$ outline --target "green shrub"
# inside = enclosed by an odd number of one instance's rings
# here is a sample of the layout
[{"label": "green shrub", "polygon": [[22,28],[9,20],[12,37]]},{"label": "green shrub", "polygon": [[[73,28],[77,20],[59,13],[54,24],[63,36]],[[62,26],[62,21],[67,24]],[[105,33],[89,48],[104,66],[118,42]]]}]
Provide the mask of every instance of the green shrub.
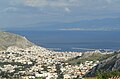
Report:
[{"label": "green shrub", "polygon": [[100,79],[107,79],[111,77],[120,76],[120,72],[118,71],[98,71],[97,74],[97,78]]}]

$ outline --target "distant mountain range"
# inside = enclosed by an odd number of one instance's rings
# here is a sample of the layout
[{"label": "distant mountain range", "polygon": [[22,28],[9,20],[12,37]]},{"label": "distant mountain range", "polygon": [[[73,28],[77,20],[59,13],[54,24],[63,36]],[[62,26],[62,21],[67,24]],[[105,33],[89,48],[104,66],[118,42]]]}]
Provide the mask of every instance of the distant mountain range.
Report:
[{"label": "distant mountain range", "polygon": [[78,28],[82,30],[103,30],[107,31],[112,30],[120,30],[120,18],[116,18],[114,19],[108,18],[110,19],[105,19],[95,20],[81,21],[80,22],[68,23],[62,25],[66,27],[61,27],[64,28]]},{"label": "distant mountain range", "polygon": [[[20,28],[19,29],[23,30],[24,27],[25,31],[26,30],[58,30],[65,29],[63,30],[68,30],[72,29],[70,30],[74,29],[73,30],[77,28],[78,31],[78,29],[81,30],[104,30],[104,31],[119,30],[120,32],[120,18],[108,18],[104,19],[100,19],[90,20],[86,20],[75,22],[70,22],[66,23],[60,22],[46,22],[42,23],[44,22],[40,23],[35,23],[23,25],[20,26],[23,26],[23,28]],[[17,29],[13,28],[16,30],[18,30],[18,28],[16,28]]]},{"label": "distant mountain range", "polygon": [[17,46],[21,48],[24,48],[29,47],[33,45],[34,45],[34,44],[30,42],[24,37],[14,34],[6,32],[0,32],[0,50],[5,50],[10,46]]}]

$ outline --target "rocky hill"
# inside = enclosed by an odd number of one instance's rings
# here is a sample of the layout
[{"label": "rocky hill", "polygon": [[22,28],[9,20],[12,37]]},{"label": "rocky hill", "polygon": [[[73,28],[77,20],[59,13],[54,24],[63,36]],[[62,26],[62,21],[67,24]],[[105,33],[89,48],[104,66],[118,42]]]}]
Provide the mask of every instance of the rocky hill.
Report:
[{"label": "rocky hill", "polygon": [[115,52],[112,56],[102,61],[89,72],[86,74],[86,77],[90,77],[95,76],[98,71],[107,71],[105,72],[109,71],[107,72],[112,71],[116,71],[120,72],[120,52]]},{"label": "rocky hill", "polygon": [[86,52],[82,54],[82,56],[77,57],[67,60],[66,62],[70,64],[76,65],[77,64],[84,63],[86,61],[94,61],[94,62],[98,61],[102,61],[112,56],[112,54],[104,54],[99,52],[101,51],[96,51],[94,52]]},{"label": "rocky hill", "polygon": [[4,50],[8,48],[10,46],[16,46],[22,48],[31,47],[33,44],[34,46],[34,44],[30,42],[24,37],[14,34],[6,32],[0,32],[0,50]]}]

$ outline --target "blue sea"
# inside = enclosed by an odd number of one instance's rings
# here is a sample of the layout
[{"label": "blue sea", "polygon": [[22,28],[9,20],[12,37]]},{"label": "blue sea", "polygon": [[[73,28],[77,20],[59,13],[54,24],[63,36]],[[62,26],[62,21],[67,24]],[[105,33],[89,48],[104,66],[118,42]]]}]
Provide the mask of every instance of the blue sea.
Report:
[{"label": "blue sea", "polygon": [[120,49],[120,31],[10,31],[10,32],[18,34],[24,36],[32,42],[40,46],[45,47],[52,50],[59,51],[73,51],[77,52],[86,51],[91,51],[99,49],[100,50],[105,50],[109,51],[118,50]]}]

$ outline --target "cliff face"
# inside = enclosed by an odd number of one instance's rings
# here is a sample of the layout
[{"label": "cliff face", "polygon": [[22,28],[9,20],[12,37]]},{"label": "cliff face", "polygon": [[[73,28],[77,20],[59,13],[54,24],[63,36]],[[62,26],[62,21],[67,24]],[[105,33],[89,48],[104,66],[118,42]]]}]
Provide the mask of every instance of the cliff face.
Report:
[{"label": "cliff face", "polygon": [[16,46],[21,48],[25,48],[33,46],[33,45],[35,45],[30,42],[24,37],[14,34],[6,32],[0,32],[0,50],[5,50],[10,46]]},{"label": "cliff face", "polygon": [[94,74],[96,74],[98,70],[109,71],[120,71],[120,52],[116,52],[118,53],[112,54],[114,55],[110,57],[105,60],[102,61],[89,72],[84,76],[91,77],[96,75]]}]

